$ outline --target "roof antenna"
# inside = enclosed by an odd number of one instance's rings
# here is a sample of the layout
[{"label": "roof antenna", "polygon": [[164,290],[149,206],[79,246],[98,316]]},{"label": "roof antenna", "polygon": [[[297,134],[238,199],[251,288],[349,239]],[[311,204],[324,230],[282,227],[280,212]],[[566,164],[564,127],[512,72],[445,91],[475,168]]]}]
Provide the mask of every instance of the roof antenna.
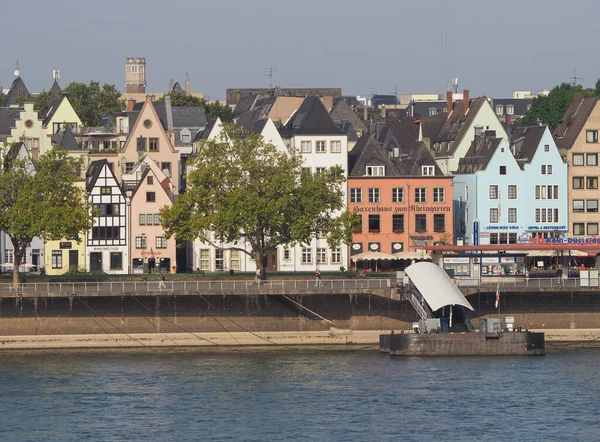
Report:
[{"label": "roof antenna", "polygon": [[20,75],[19,66],[19,62],[20,61],[16,60],[16,70],[14,71],[14,75],[15,77],[19,77]]},{"label": "roof antenna", "polygon": [[577,80],[581,80],[583,82],[584,79],[581,77],[577,77],[576,69],[574,69],[574,73],[573,77],[569,77],[569,80],[572,80],[571,86],[576,87],[577,85]]},{"label": "roof antenna", "polygon": [[270,68],[263,68],[268,72],[264,75],[269,77],[269,93],[272,89],[273,81],[274,73],[276,73],[278,71],[272,67],[268,67]]}]

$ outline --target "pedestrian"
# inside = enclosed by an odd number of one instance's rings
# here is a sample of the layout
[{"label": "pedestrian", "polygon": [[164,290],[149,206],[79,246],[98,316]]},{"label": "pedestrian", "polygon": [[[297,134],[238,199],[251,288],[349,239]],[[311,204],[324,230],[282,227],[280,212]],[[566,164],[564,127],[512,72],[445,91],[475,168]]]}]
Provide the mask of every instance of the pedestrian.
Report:
[{"label": "pedestrian", "polygon": [[162,271],[158,274],[160,275],[159,290],[163,290],[161,289],[166,288],[165,280],[165,276],[163,275]]},{"label": "pedestrian", "polygon": [[323,287],[323,285],[321,281],[321,273],[319,269],[317,269],[315,273],[316,277],[315,287]]},{"label": "pedestrian", "polygon": [[261,276],[261,272],[260,268],[257,268],[255,277],[255,281],[253,285],[257,285],[260,286]]}]

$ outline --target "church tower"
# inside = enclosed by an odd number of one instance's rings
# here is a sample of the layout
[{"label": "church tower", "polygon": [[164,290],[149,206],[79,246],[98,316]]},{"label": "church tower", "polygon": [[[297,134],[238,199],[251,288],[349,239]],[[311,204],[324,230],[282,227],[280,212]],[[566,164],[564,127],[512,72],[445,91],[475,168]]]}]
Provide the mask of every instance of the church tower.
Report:
[{"label": "church tower", "polygon": [[145,58],[126,58],[125,64],[126,84],[126,93],[145,93],[146,83],[146,62]]}]

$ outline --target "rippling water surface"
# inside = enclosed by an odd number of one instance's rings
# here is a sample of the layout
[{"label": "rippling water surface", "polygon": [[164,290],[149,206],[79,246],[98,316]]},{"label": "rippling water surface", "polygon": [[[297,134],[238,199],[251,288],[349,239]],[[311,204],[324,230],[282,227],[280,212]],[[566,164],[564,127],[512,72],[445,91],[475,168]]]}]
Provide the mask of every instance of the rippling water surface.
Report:
[{"label": "rippling water surface", "polygon": [[483,440],[506,441],[539,440],[600,440],[600,349],[557,352],[540,357],[438,358],[396,358],[373,351],[239,351],[227,352],[149,350],[144,352],[113,351],[0,353],[0,440],[330,440],[334,441],[399,440]]}]

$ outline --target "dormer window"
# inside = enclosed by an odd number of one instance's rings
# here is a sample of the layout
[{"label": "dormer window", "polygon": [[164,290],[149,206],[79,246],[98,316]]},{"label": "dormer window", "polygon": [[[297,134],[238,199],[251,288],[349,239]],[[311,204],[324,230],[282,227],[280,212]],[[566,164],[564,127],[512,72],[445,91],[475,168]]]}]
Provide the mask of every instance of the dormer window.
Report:
[{"label": "dormer window", "polygon": [[514,115],[514,105],[507,105],[506,108],[506,114],[509,115]]},{"label": "dormer window", "polygon": [[502,105],[497,105],[496,108],[496,114],[499,116],[503,115],[504,111],[504,106]]},{"label": "dormer window", "polygon": [[422,167],[422,176],[434,176],[435,174],[435,166],[431,165],[425,165],[423,166]]},{"label": "dormer window", "polygon": [[182,129],[180,133],[180,138],[182,143],[190,143],[191,141],[191,132],[187,129]]},{"label": "dormer window", "polygon": [[367,166],[366,169],[366,176],[385,176],[385,166]]}]

